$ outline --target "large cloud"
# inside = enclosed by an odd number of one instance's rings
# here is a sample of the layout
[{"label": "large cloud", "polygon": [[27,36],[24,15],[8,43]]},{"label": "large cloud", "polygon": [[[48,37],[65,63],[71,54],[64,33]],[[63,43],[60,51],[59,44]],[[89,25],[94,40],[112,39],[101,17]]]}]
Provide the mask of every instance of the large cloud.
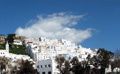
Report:
[{"label": "large cloud", "polygon": [[39,15],[37,19],[34,23],[27,27],[22,28],[20,27],[16,30],[16,34],[29,37],[39,37],[43,36],[42,37],[52,38],[63,39],[61,38],[69,40],[73,42],[79,43],[89,38],[90,36],[91,38],[92,29],[88,29],[90,28],[84,30],[78,29],[73,28],[74,26],[78,24],[78,23],[83,17],[83,15],[74,15],[63,13],[55,13],[51,15],[47,15],[46,17],[40,16]]}]

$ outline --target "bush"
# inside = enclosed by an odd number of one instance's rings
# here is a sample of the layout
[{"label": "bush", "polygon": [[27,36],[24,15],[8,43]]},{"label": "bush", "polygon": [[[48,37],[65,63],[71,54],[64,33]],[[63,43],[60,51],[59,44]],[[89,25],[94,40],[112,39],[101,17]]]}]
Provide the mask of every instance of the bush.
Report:
[{"label": "bush", "polygon": [[5,49],[5,44],[0,44],[0,50],[3,49],[1,50]]},{"label": "bush", "polygon": [[25,49],[26,51],[26,47],[22,45],[17,45],[11,44],[10,47],[10,51],[8,52],[16,54],[21,54],[25,55],[26,53]]}]

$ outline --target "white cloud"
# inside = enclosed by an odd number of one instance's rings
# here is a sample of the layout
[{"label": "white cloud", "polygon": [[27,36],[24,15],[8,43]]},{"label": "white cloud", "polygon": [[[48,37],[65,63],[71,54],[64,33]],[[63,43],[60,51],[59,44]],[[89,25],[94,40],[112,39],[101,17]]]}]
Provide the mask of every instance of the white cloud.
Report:
[{"label": "white cloud", "polygon": [[73,28],[73,26],[78,24],[78,23],[83,17],[83,15],[74,15],[63,13],[54,13],[54,14],[46,16],[47,17],[39,16],[38,16],[37,20],[35,21],[37,22],[35,22],[29,26],[24,28],[19,27],[16,31],[16,34],[29,37],[39,37],[43,36],[41,37],[54,38],[61,39],[61,38],[69,40],[73,42],[75,42],[79,43],[87,39],[92,36],[92,29],[88,29],[90,28],[84,30],[78,29],[80,30]]}]

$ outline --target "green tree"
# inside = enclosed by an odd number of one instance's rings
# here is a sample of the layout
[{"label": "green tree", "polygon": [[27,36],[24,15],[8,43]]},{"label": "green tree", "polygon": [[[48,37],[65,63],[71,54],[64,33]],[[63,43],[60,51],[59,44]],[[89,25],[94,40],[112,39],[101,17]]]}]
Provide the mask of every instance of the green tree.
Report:
[{"label": "green tree", "polygon": [[74,65],[78,64],[79,62],[78,58],[77,57],[73,57],[71,61],[71,64]]},{"label": "green tree", "polygon": [[17,70],[17,74],[37,74],[37,70],[33,67],[34,63],[30,61],[26,60],[22,60],[20,63],[20,66],[18,72]]},{"label": "green tree", "polygon": [[5,70],[6,73],[6,68],[8,65],[10,61],[8,58],[4,57],[0,57],[0,73],[3,74],[3,70]]},{"label": "green tree", "polygon": [[55,60],[57,63],[57,67],[61,74],[70,74],[70,70],[69,72],[70,68],[70,62],[63,57],[62,55],[57,55],[59,56],[56,56]]},{"label": "green tree", "polygon": [[86,65],[86,61],[79,62],[81,61],[78,60],[78,56],[77,58],[76,56],[72,58],[70,63],[72,64],[71,71],[75,74],[84,74],[85,70],[85,68],[84,68]]},{"label": "green tree", "polygon": [[16,34],[8,34],[7,39],[8,43],[13,43],[15,35]]},{"label": "green tree", "polygon": [[108,67],[109,63],[110,65],[110,60],[113,56],[114,54],[110,51],[107,50],[103,48],[99,48],[99,51],[98,49],[97,53],[99,60],[100,65],[101,63],[101,74],[105,74],[105,68]]},{"label": "green tree", "polygon": [[112,60],[111,64],[112,66],[111,65],[112,69],[112,70],[116,67],[120,68],[120,49],[116,49],[118,50],[115,50],[113,59]]}]

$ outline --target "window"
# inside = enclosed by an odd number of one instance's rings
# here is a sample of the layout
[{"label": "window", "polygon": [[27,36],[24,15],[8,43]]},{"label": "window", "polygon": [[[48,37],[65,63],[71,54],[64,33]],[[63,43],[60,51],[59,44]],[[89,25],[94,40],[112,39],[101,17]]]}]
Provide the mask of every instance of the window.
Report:
[{"label": "window", "polygon": [[51,74],[51,71],[49,71],[48,74]]},{"label": "window", "polygon": [[47,65],[44,66],[47,67]]},{"label": "window", "polygon": [[41,67],[42,69],[42,64]]},{"label": "window", "polygon": [[39,68],[39,65],[36,67]]},{"label": "window", "polygon": [[45,72],[42,72],[42,74],[45,74]]},{"label": "window", "polygon": [[50,63],[48,66],[49,67],[51,67]]}]

